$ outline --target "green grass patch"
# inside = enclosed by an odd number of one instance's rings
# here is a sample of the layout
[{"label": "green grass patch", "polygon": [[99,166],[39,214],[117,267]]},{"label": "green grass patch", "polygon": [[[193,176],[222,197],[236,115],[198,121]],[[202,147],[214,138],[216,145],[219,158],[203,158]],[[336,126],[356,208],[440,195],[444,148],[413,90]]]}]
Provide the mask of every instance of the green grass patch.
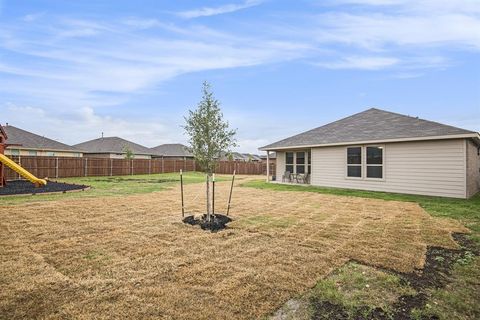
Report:
[{"label": "green grass patch", "polygon": [[412,312],[412,318],[417,319],[424,319],[434,316],[440,319],[448,320],[463,319],[480,319],[480,302],[479,298],[480,288],[480,257],[474,257],[468,254],[466,258],[461,259],[456,263],[452,273],[452,281],[444,288],[432,290],[428,302],[423,309],[417,309]]},{"label": "green grass patch", "polygon": [[372,267],[361,265],[353,262],[347,264],[325,279],[319,281],[311,293],[311,298],[329,302],[338,305],[343,306],[351,318],[360,313],[365,316],[368,316],[369,312],[377,308],[381,309],[387,314],[392,313],[391,305],[395,303],[400,296],[412,296],[416,294],[415,290],[402,282],[398,276],[377,269]]},{"label": "green grass patch", "polygon": [[[115,196],[149,193],[163,190],[180,183],[180,177],[178,173],[167,173],[163,174],[139,175],[122,176],[94,177],[79,177],[58,179],[58,181],[69,183],[88,185],[92,189],[82,192],[72,192],[64,194],[29,195],[9,197],[0,197],[0,204],[16,204],[28,202],[44,201],[74,198],[92,197]],[[183,174],[183,180],[185,184],[196,183],[200,183],[205,181],[205,174],[200,172],[187,172]],[[228,180],[228,177],[217,176],[215,180],[220,181]]]}]

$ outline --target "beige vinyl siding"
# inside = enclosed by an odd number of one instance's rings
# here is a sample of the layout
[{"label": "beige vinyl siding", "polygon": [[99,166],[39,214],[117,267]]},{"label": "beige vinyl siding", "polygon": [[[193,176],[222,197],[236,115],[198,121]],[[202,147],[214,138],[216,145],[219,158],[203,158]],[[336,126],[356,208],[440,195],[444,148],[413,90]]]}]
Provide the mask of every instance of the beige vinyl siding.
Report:
[{"label": "beige vinyl siding", "polygon": [[471,140],[467,140],[466,144],[467,168],[467,175],[466,173],[467,181],[467,197],[470,197],[476,194],[480,189],[480,157],[478,154],[478,148]]},{"label": "beige vinyl siding", "polygon": [[465,198],[466,194],[465,163],[465,146],[464,139],[427,141],[417,142],[405,142],[382,144],[385,148],[384,160],[385,172],[384,180],[356,179],[346,178],[346,146],[312,148],[312,171],[311,184],[323,186],[403,193]]},{"label": "beige vinyl siding", "polygon": [[276,181],[282,181],[282,177],[285,171],[285,152],[277,152],[276,155]]}]

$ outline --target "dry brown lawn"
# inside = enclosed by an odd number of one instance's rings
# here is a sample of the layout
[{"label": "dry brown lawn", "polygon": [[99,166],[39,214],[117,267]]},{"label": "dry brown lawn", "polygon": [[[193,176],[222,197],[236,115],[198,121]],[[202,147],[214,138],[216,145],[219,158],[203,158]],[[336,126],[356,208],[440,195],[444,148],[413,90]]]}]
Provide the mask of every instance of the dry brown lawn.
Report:
[{"label": "dry brown lawn", "polygon": [[[457,247],[450,233],[468,231],[456,221],[433,218],[416,204],[412,203],[327,195],[303,192],[283,192],[245,188],[235,188],[231,214],[235,220],[227,230],[212,234],[181,223],[179,188],[159,192],[121,197],[87,198],[0,207],[0,318],[87,319],[139,318],[186,319],[255,319],[272,313],[287,300],[314,286],[319,279],[352,259],[371,265],[407,272],[422,268],[427,246]],[[203,184],[186,185],[187,207],[198,213],[204,208]],[[224,210],[229,182],[218,183],[217,210]]]}]

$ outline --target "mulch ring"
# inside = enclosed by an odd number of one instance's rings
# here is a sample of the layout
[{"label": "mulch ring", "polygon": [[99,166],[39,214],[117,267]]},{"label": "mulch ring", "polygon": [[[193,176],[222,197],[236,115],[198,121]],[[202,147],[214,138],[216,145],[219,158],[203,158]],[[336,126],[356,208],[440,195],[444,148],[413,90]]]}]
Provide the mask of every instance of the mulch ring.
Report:
[{"label": "mulch ring", "polygon": [[[415,308],[422,309],[427,301],[426,289],[441,288],[448,284],[452,268],[455,262],[469,254],[479,255],[480,251],[473,241],[469,239],[463,234],[453,234],[454,239],[460,244],[461,249],[456,250],[437,247],[428,247],[424,269],[421,271],[407,274],[403,273],[399,273],[391,270],[384,270],[396,274],[418,292],[413,296],[402,296],[393,306],[394,314],[387,314],[380,308],[368,311],[368,307],[360,308],[353,317],[353,319],[365,320],[369,319],[380,320],[393,319],[398,320],[411,319],[411,311]],[[348,312],[343,306],[313,298],[309,302],[314,311],[312,319],[344,319],[348,318]],[[438,319],[435,317],[430,317],[431,320]]]},{"label": "mulch ring", "polygon": [[32,183],[28,181],[22,180],[17,180],[15,181],[8,181],[6,186],[0,188],[0,196],[19,195],[50,193],[63,193],[71,191],[75,191],[84,190],[89,188],[89,186],[83,185],[71,184],[53,181],[48,180],[46,186],[41,186],[37,187]]},{"label": "mulch ring", "polygon": [[202,230],[209,230],[212,232],[216,232],[223,229],[227,228],[227,224],[233,220],[226,215],[218,214],[217,213],[211,217],[210,221],[207,221],[207,216],[208,215],[204,214],[200,217],[196,217],[192,215],[184,218],[183,222],[190,225],[199,225]]}]

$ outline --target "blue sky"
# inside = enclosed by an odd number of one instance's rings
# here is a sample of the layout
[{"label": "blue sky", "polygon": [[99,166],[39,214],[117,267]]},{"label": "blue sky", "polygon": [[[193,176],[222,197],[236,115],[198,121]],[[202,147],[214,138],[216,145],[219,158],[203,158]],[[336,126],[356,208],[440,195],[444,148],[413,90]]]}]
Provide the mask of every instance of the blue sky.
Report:
[{"label": "blue sky", "polygon": [[201,84],[205,79],[212,84],[216,97],[221,101],[225,116],[238,131],[239,151],[254,152],[260,146],[369,108],[376,107],[480,131],[480,0],[326,0],[296,1],[252,0],[206,1],[113,0],[109,1],[0,0],[0,120],[40,134],[72,144],[99,137],[103,131],[106,136],[120,136],[148,146],[186,141],[181,125],[188,109],[194,109],[201,96]]}]

